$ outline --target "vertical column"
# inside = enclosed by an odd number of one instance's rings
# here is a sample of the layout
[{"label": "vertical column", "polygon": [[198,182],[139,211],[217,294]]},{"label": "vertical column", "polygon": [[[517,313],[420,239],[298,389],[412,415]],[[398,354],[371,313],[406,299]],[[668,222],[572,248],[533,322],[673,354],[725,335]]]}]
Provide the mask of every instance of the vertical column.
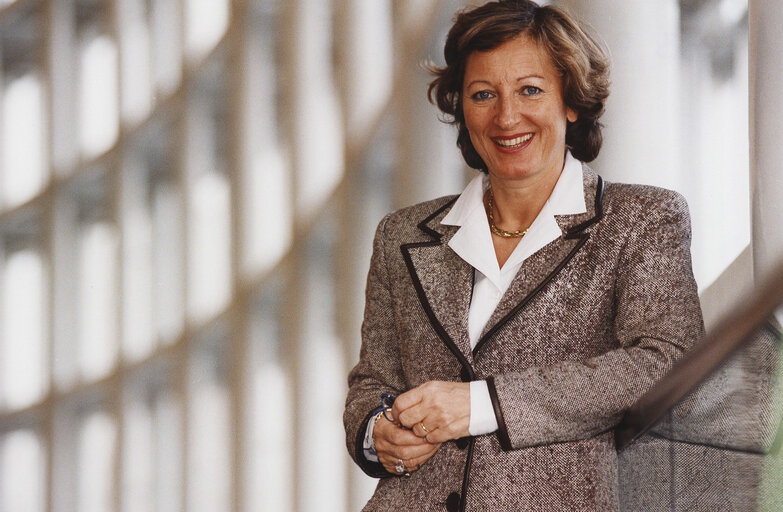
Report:
[{"label": "vertical column", "polygon": [[[281,360],[285,373],[291,376],[291,390],[289,396],[294,397],[294,404],[291,408],[290,422],[293,469],[293,480],[297,483],[291,486],[293,494],[290,498],[294,510],[303,510],[300,484],[303,480],[305,472],[298,462],[306,457],[301,447],[303,437],[298,427],[304,415],[297,404],[303,393],[303,386],[298,377],[297,367],[303,350],[300,349],[304,336],[301,331],[302,315],[298,306],[300,297],[306,293],[302,282],[301,273],[297,271],[304,263],[304,258],[297,246],[292,249],[288,257],[284,258],[278,268],[283,284],[280,302],[280,318]],[[279,48],[283,89],[280,93],[281,101],[280,111],[281,119],[285,120],[281,132],[283,140],[296,141],[297,132],[291,119],[295,106],[295,96],[292,92],[291,83],[298,79],[297,60],[297,23],[299,15],[299,0],[283,2],[279,4],[280,27],[279,32],[281,36]],[[293,216],[299,214],[295,188],[302,163],[295,148],[300,144],[285,144],[290,163],[289,185],[285,199],[288,204],[295,205],[291,210],[293,224],[297,219]]]},{"label": "vertical column", "polygon": [[6,87],[5,80],[5,67],[2,63],[5,61],[4,56],[5,50],[0,43],[0,112],[3,112],[0,121],[0,211],[3,211],[8,206],[6,186],[5,184],[7,181],[6,173],[9,172],[5,165],[6,159],[5,155],[6,149],[6,145],[5,141],[7,137],[5,130],[5,92]]},{"label": "vertical column", "polygon": [[242,65],[247,59],[249,18],[250,14],[249,3],[245,0],[233,0],[228,31],[229,51],[228,74],[228,126],[229,134],[228,162],[231,191],[231,274],[234,306],[231,310],[231,323],[229,361],[231,371],[228,377],[230,426],[231,502],[233,511],[250,510],[246,498],[246,472],[249,449],[246,407],[248,403],[247,396],[248,382],[248,341],[250,334],[248,314],[251,309],[248,293],[243,289],[242,257],[245,252],[243,229],[247,208],[244,202],[247,198],[242,195],[244,169],[243,146],[250,142],[245,129],[246,124],[243,113],[250,86],[245,75],[247,69]]},{"label": "vertical column", "polygon": [[339,109],[332,71],[333,57],[331,53],[331,3],[318,0],[293,0],[282,6],[283,15],[289,17],[290,30],[280,32],[286,35],[286,84],[289,88],[287,110],[280,113],[289,120],[288,141],[292,154],[295,194],[295,216],[304,221],[316,220],[310,218],[327,199],[340,179],[343,165],[342,156],[343,135],[339,121]]},{"label": "vertical column", "polygon": [[680,189],[677,182],[680,157],[678,125],[679,127],[679,6],[677,0],[630,0],[619,2],[612,0],[558,0],[557,5],[562,7],[593,28],[593,34],[604,40],[609,49],[612,63],[612,89],[602,121],[605,125],[603,150],[593,166],[604,177],[613,181],[644,183]]},{"label": "vertical column", "polygon": [[[366,272],[369,262],[375,218],[369,220],[367,167],[372,165],[376,144],[384,145],[377,133],[370,133],[390,96],[393,78],[393,64],[391,22],[391,1],[371,2],[364,0],[338,0],[335,19],[341,20],[335,31],[339,68],[336,75],[342,80],[338,88],[341,94],[343,124],[346,135],[344,149],[346,157],[346,170],[339,192],[337,204],[339,222],[335,250],[336,306],[335,310],[337,334],[343,345],[346,374],[358,359],[361,340],[360,333]],[[346,457],[349,470],[347,501],[350,510],[360,510],[369,498],[377,481],[367,477]],[[359,148],[356,141],[370,141]]]},{"label": "vertical column", "polygon": [[48,72],[50,79],[50,92],[51,115],[49,129],[51,140],[51,160],[55,173],[61,176],[65,170],[70,171],[79,160],[78,145],[77,113],[78,64],[76,28],[75,24],[76,10],[73,0],[61,0],[63,1],[45,3],[47,16],[48,42],[47,48]]},{"label": "vertical column", "polygon": [[[344,400],[337,380],[328,380],[336,365],[341,365],[341,350],[333,336],[329,307],[321,308],[317,301],[328,300],[329,293],[321,286],[330,278],[331,244],[329,213],[322,209],[343,175],[343,137],[336,91],[333,83],[332,26],[332,3],[319,0],[293,0],[280,3],[282,48],[282,70],[284,78],[284,105],[279,114],[286,124],[284,134],[292,166],[294,218],[298,237],[281,273],[287,276],[281,328],[294,382],[295,409],[293,415],[295,454],[296,510],[330,509],[337,510],[347,509],[345,501],[345,468],[340,457],[344,452],[340,447],[343,437],[339,422]],[[321,318],[326,324],[315,327],[313,318]],[[314,251],[323,251],[323,261],[318,261]]]},{"label": "vertical column", "polygon": [[421,63],[429,61],[442,62],[443,38],[438,36],[443,33],[442,27],[438,25],[444,21],[440,14],[447,14],[447,20],[452,17],[454,5],[442,7],[441,2],[431,1],[426,3],[406,1],[395,6],[395,28],[403,37],[397,57],[400,76],[397,83],[404,93],[394,96],[398,103],[397,114],[398,124],[398,166],[394,180],[393,206],[397,208],[451,193],[459,193],[464,185],[462,169],[464,165],[456,145],[456,129],[439,121],[439,109],[427,101],[427,87],[432,78],[422,67]]},{"label": "vertical column", "polygon": [[780,56],[783,51],[783,33],[780,29],[783,24],[783,11],[776,0],[749,0],[750,141],[752,252],[754,280],[758,283],[767,274],[783,262],[783,230],[780,223],[783,218],[783,174],[779,168],[783,158],[783,138],[780,121],[783,116],[783,104],[780,93],[783,88],[783,69],[780,65]]}]

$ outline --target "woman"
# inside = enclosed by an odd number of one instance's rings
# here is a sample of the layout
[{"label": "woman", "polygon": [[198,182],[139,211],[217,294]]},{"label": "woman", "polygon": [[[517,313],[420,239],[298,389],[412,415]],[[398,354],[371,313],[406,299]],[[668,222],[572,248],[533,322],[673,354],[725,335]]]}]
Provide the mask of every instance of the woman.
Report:
[{"label": "woman", "polygon": [[482,171],[459,196],[436,199],[389,214],[378,226],[368,280],[361,360],[350,374],[344,419],[349,452],[366,473],[382,478],[365,510],[618,510],[617,460],[612,431],[625,409],[670,368],[674,360],[701,336],[703,328],[689,254],[690,230],[686,203],[677,193],[649,187],[606,183],[580,161],[593,161],[601,146],[600,118],[608,92],[608,61],[599,46],[564,12],[526,0],[504,0],[459,13],[445,43],[446,67],[438,70],[429,91],[458,127],[457,143],[468,165]]}]

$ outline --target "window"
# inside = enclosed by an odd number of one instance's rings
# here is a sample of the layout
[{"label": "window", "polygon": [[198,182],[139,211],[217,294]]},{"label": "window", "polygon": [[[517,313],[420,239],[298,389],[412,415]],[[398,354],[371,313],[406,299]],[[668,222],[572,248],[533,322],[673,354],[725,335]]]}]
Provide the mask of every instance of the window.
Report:
[{"label": "window", "polygon": [[118,53],[116,41],[108,32],[108,2],[100,2],[96,9],[81,1],[77,3],[77,24],[79,49],[78,62],[79,74],[78,78],[79,90],[78,100],[79,108],[79,144],[82,151],[87,157],[93,157],[109,149],[116,141],[119,131],[118,64]]},{"label": "window", "polygon": [[45,93],[41,77],[42,66],[39,60],[37,49],[28,43],[40,38],[40,17],[33,5],[23,5],[0,22],[0,117],[0,202],[3,206],[14,207],[27,201],[43,190],[48,176],[48,163],[46,147],[45,104]]},{"label": "window", "polygon": [[45,510],[44,461],[43,450],[37,433],[29,429],[22,429],[0,434],[0,507],[4,510],[18,512],[40,512]]}]

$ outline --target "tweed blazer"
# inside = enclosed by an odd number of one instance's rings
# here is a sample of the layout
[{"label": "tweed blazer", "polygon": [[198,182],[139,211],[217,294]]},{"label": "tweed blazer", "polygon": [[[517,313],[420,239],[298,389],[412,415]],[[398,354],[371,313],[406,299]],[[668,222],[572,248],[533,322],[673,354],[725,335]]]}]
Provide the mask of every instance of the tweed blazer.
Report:
[{"label": "tweed blazer", "polygon": [[[606,511],[618,510],[618,460],[612,430],[626,409],[671,367],[672,363],[703,335],[703,323],[690,259],[690,223],[686,203],[678,193],[654,187],[606,183],[587,167],[583,167],[586,214],[556,216],[562,235],[526,259],[487,324],[476,346],[471,350],[467,326],[475,270],[447,245],[458,228],[439,224],[457,198],[446,197],[415,205],[385,216],[377,228],[367,285],[360,360],[350,373],[344,418],[349,454],[367,474],[382,478],[364,510],[471,511],[501,510]],[[495,433],[447,442],[411,477],[394,476],[363,456],[362,443],[367,424],[383,392],[398,394],[431,380],[468,381],[486,378],[499,428]]]}]

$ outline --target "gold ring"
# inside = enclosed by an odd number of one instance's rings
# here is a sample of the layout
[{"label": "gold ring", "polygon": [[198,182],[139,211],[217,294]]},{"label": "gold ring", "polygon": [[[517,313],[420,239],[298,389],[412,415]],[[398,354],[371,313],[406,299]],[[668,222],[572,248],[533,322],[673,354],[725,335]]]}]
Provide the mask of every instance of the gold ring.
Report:
[{"label": "gold ring", "polygon": [[427,434],[430,432],[423,423],[424,422],[420,422],[420,425],[423,431]]}]

